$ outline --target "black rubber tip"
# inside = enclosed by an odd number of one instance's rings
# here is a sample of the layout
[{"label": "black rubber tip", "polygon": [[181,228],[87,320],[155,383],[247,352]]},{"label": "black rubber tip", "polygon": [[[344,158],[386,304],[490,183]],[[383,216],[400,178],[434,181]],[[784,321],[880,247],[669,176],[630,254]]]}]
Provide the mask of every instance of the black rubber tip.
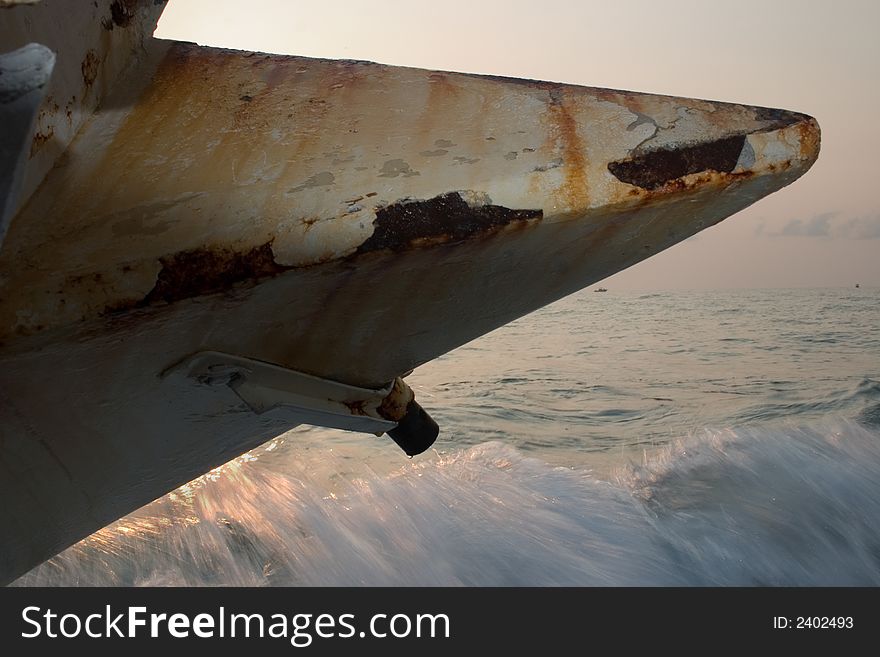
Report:
[{"label": "black rubber tip", "polygon": [[398,423],[397,427],[387,432],[388,434],[403,450],[410,457],[420,454],[428,449],[435,441],[439,433],[439,426],[417,402],[413,400],[407,406],[405,415]]}]

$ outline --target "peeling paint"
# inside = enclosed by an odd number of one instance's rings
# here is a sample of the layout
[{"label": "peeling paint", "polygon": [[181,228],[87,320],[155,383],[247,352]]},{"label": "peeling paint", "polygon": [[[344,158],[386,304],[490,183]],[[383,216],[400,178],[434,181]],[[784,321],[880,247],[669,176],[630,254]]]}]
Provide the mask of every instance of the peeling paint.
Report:
[{"label": "peeling paint", "polygon": [[[10,578],[116,517],[287,429],[264,414],[257,420],[215,390],[156,377],[163,368],[211,345],[291,370],[382,392],[382,414],[400,424],[418,419],[419,409],[400,380],[384,398],[394,377],[523,315],[667,248],[794,181],[810,167],[819,152],[819,128],[811,118],[780,110],[581,87],[215,49],[149,40],[152,2],[94,0],[47,27],[63,70],[52,77],[38,133],[55,135],[28,165],[32,195],[13,220],[0,254],[0,441],[25,458],[0,463],[0,482],[9,482],[7,499],[33,499],[34,505],[9,505],[5,524],[35,551],[0,574]],[[352,395],[341,413],[357,421],[374,412]],[[94,79],[83,70],[89,49],[97,53]],[[17,450],[42,438],[51,450]],[[81,504],[75,487],[93,496]]]},{"label": "peeling paint", "polygon": [[[526,223],[541,219],[544,214],[539,210],[513,210],[492,204],[487,195],[476,192],[454,192],[424,201],[408,200],[386,206],[376,211],[374,233],[356,250],[357,254],[384,249],[396,251],[465,240],[479,236],[487,236],[511,224]],[[237,284],[276,276],[297,267],[277,264],[270,241],[245,252],[225,248],[188,250],[160,258],[161,267],[154,287],[143,299],[117,303],[107,307],[105,311],[116,313],[161,302],[169,303],[229,290]],[[144,235],[161,231],[160,227],[139,228]],[[319,221],[315,218],[302,220],[307,229]],[[359,204],[347,208],[347,214],[364,210]],[[103,285],[101,273],[92,276],[96,285]],[[71,281],[71,285],[80,285],[81,277]]]},{"label": "peeling paint", "polygon": [[626,131],[632,131],[641,125],[646,124],[652,125],[656,128],[658,127],[656,121],[651,117],[644,114],[640,112],[634,112],[636,119],[626,126]]},{"label": "peeling paint", "polygon": [[380,171],[379,177],[392,178],[399,176],[408,177],[421,175],[419,171],[414,171],[409,164],[402,159],[393,159],[385,162]]},{"label": "peeling paint", "polygon": [[111,33],[106,30],[108,25],[115,27],[112,20],[111,0],[90,0],[76,3],[78,8],[65,8],[65,3],[43,2],[31,6],[21,5],[19,10],[6,13],[0,23],[0,42],[11,44],[16,42],[42,44],[58,55],[53,72],[46,84],[46,93],[34,134],[51,135],[50,139],[43,141],[38,137],[24,171],[20,196],[20,208],[24,205],[63,155],[80,129],[109,91],[122,70],[132,71],[147,55],[147,43],[163,5],[152,0],[140,0],[130,6],[134,14],[129,26]]},{"label": "peeling paint", "polygon": [[514,210],[491,204],[474,206],[467,203],[461,192],[452,192],[427,200],[411,200],[392,204],[378,210],[374,222],[374,233],[356,249],[360,253],[384,249],[400,251],[415,247],[448,242],[458,242],[482,235],[490,234],[510,224],[531,222],[543,218],[542,210]]},{"label": "peeling paint", "polygon": [[312,175],[308,179],[298,186],[290,189],[288,193],[296,193],[311,188],[328,186],[333,185],[335,181],[334,173],[327,171]]},{"label": "peeling paint", "polygon": [[[809,164],[818,149],[818,128],[806,121],[772,132],[767,126],[797,117],[790,113],[762,113],[751,107],[551,84],[530,85],[450,73],[438,84],[431,72],[275,55],[251,54],[178,43],[156,53],[145,89],[122,96],[90,120],[38,196],[11,226],[0,258],[0,341],[101,317],[106,308],[131,308],[144,301],[181,296],[156,289],[158,275],[175,253],[237,253],[239,261],[271,240],[274,266],[232,266],[262,275],[332,263],[345,268],[351,255],[377,249],[403,250],[501,232],[503,228],[473,207],[525,208],[543,218],[541,224],[577,221],[602,208],[647,206],[706,185],[718,192],[750,175],[764,176],[792,169],[787,181]],[[608,173],[613,162],[621,175],[652,161],[648,153],[747,134],[754,165],[744,144],[737,167],[723,176],[685,173],[699,166],[653,175],[655,188],[640,187]],[[430,211],[430,200],[449,196],[450,215],[466,227],[455,231],[435,203],[436,221],[407,228],[381,224],[394,213]],[[89,97],[95,101],[108,89],[109,58],[98,48],[101,64]],[[208,276],[192,290],[223,290],[227,279]],[[69,274],[102,273],[101,285],[71,282]],[[665,128],[647,147],[641,147],[650,128],[640,115]],[[64,147],[56,125],[54,136],[37,156]],[[494,200],[476,201],[463,191],[477,186]],[[88,115],[74,105],[74,125]],[[111,37],[115,40],[135,31],[133,24]],[[345,88],[331,93],[328,88],[341,80]],[[75,60],[74,77],[80,81],[80,62]],[[120,261],[132,267],[128,274],[119,270]],[[686,179],[660,180],[684,172]],[[48,118],[38,132],[48,134]]]},{"label": "peeling paint", "polygon": [[646,189],[653,190],[671,181],[691,174],[709,171],[728,173],[733,171],[742,152],[745,139],[744,134],[701,143],[673,148],[658,149],[635,154],[626,159],[608,163],[608,170],[619,180]]},{"label": "peeling paint", "polygon": [[127,27],[130,23],[135,14],[138,0],[116,0],[110,5],[112,22],[119,27]]},{"label": "peeling paint", "polygon": [[558,158],[546,164],[535,166],[532,171],[539,172],[545,172],[554,169],[559,168],[563,166],[563,162],[562,158]]},{"label": "peeling paint", "polygon": [[184,299],[222,291],[239,282],[274,276],[287,270],[275,262],[270,241],[245,253],[224,249],[200,249],[181,252],[161,259],[162,269],[159,274],[155,286],[139,305],[146,305],[160,301],[170,303]]},{"label": "peeling paint", "polygon": [[742,150],[740,154],[735,168],[739,170],[748,170],[756,163],[756,154],[754,149],[748,139],[745,139]]}]

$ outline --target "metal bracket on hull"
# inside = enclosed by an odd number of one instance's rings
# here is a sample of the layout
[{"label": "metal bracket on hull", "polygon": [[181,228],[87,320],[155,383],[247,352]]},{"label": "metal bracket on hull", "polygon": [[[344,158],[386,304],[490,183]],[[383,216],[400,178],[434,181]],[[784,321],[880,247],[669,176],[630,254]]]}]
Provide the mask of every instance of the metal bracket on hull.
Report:
[{"label": "metal bracket on hull", "polygon": [[376,390],[352,386],[302,373],[265,362],[219,352],[207,351],[197,353],[165,371],[163,376],[181,373],[203,385],[227,386],[256,414],[281,413],[297,424],[307,424],[377,434],[387,433],[410,456],[423,452],[433,443],[439,432],[437,425],[415,401],[412,390],[399,377],[384,388]]}]

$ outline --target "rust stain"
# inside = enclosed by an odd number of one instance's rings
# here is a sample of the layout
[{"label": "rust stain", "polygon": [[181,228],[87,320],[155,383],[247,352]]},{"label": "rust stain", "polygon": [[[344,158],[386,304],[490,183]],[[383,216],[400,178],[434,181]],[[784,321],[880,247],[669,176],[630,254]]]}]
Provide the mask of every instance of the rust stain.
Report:
[{"label": "rust stain", "polygon": [[746,170],[735,173],[730,173],[710,171],[703,172],[699,175],[685,178],[678,178],[668,181],[659,187],[649,190],[643,200],[650,201],[667,193],[690,191],[713,183],[725,187],[753,177],[757,174],[752,170]]},{"label": "rust stain", "polygon": [[821,137],[819,126],[816,120],[811,117],[805,117],[805,119],[797,125],[800,144],[800,150],[799,154],[802,159],[809,160],[817,157],[820,149]]},{"label": "rust stain", "polygon": [[196,249],[177,253],[161,259],[162,269],[153,288],[138,306],[163,301],[167,303],[226,290],[238,282],[275,276],[289,269],[275,263],[270,241],[245,253],[227,249]]},{"label": "rust stain", "polygon": [[710,171],[729,173],[735,168],[745,142],[745,135],[739,135],[693,145],[653,150],[635,154],[626,159],[608,163],[608,169],[615,177],[623,182],[650,190],[654,190],[686,175]]},{"label": "rust stain", "polygon": [[91,87],[97,77],[100,65],[100,61],[97,53],[94,49],[90,49],[87,53],[81,65],[81,71],[84,84],[87,88]]},{"label": "rust stain", "polygon": [[430,108],[440,106],[451,98],[458,98],[460,90],[453,77],[445,73],[435,72],[428,75],[429,85],[429,97],[427,107]]},{"label": "rust stain", "polygon": [[531,89],[543,91],[553,91],[561,88],[560,83],[531,79],[482,74],[470,74],[469,77],[477,78],[500,83],[506,85],[515,85],[527,87]]},{"label": "rust stain", "polygon": [[427,140],[438,131],[447,127],[437,121],[442,113],[439,108],[446,108],[459,102],[460,89],[454,76],[439,72],[434,72],[427,75],[427,98],[416,125],[415,133],[422,152],[434,151],[438,155],[446,155],[440,150],[448,150],[455,145],[450,139],[435,139],[431,149]]},{"label": "rust stain", "polygon": [[367,402],[366,400],[356,400],[358,401],[347,402],[343,402],[349,409],[352,415],[367,416],[368,414],[366,411],[365,406]]},{"label": "rust stain", "polygon": [[[278,175],[278,190],[269,195],[269,211],[259,211],[259,194],[266,181],[254,186],[255,194],[245,189],[248,212],[254,216],[279,217],[275,204],[281,190],[330,165],[301,165],[322,151],[327,155],[335,155],[334,164],[347,161],[341,156],[359,146],[354,142],[345,142],[343,137],[327,143],[325,125],[337,126],[340,117],[350,111],[342,96],[353,92],[353,80],[333,92],[331,102],[319,97],[337,86],[328,79],[348,80],[356,67],[336,66],[332,76],[324,75],[323,64],[309,73],[302,60],[294,58],[252,56],[243,76],[234,52],[214,50],[201,50],[182,44],[173,46],[155,76],[155,81],[117,131],[95,170],[92,179],[103,181],[98,187],[82,185],[53,206],[53,213],[68,212],[75,218],[70,228],[100,231],[108,225],[102,216],[90,216],[89,208],[141,208],[158,193],[168,194],[185,189],[200,189],[221,199],[232,184],[247,185],[251,174],[276,165],[286,173]],[[96,291],[85,294],[65,283],[56,291],[55,279],[46,281],[46,292],[51,295],[68,295],[67,310],[52,317],[48,302],[46,312],[34,319],[31,330],[40,331],[44,321],[51,326],[94,314],[122,299],[117,311],[131,310],[154,304],[150,311],[162,312],[162,304],[198,295],[223,293],[231,287],[246,288],[250,279],[279,275],[291,268],[275,263],[269,245],[258,246],[274,235],[270,221],[256,222],[258,233],[228,236],[227,243],[205,244],[203,235],[191,240],[188,235],[200,235],[195,214],[192,231],[179,231],[186,241],[171,237],[144,246],[150,251],[131,251],[127,257],[136,258],[137,277],[119,277],[119,266],[101,255],[91,264],[69,257],[79,272],[83,266],[104,268],[106,280],[84,281],[80,284]],[[329,196],[321,207],[294,208],[295,216],[284,215],[286,222],[304,215],[299,231],[306,232],[316,220],[334,221],[349,208],[338,209],[334,201],[368,189],[373,183],[383,190],[374,216],[369,208],[361,215],[365,231],[354,243],[346,242],[344,251],[336,250],[337,229],[310,235],[318,248],[306,252],[307,263],[298,264],[296,270],[332,260],[343,261],[356,253],[386,249],[386,254],[459,240],[473,240],[472,245],[492,241],[493,233],[521,228],[528,231],[542,216],[541,210],[516,210],[485,204],[475,207],[467,192],[444,194],[428,201],[404,199],[392,187],[374,179],[372,174],[357,177],[355,182],[340,182],[340,196]],[[497,126],[491,123],[488,129],[477,121],[463,134],[457,134],[451,125],[439,125],[416,138],[402,150],[386,157],[404,157],[418,168],[425,168],[424,161],[411,158],[420,147],[448,155],[456,140],[463,145],[450,153],[448,163],[457,161],[452,157],[463,151],[465,155],[482,155],[488,168],[491,156],[500,159],[506,150],[511,159],[517,158],[536,197],[542,199],[545,208],[562,199],[562,188],[589,193],[584,184],[576,184],[578,171],[585,175],[583,161],[587,156],[580,139],[590,147],[590,133],[575,126],[587,112],[588,104],[581,105],[580,92],[566,87],[563,92],[533,92],[534,99],[542,102],[544,141],[538,135],[521,130],[508,136],[519,141],[500,142],[497,149],[486,155],[479,144],[475,153],[466,151]],[[661,194],[685,189],[707,179],[714,188],[735,184],[737,177],[751,174],[704,172],[668,181],[653,189],[612,183],[611,202],[622,201],[627,210],[641,203],[662,203]],[[187,156],[196,144],[212,143],[218,139],[209,156],[198,160],[208,165],[185,170],[187,187],[177,182],[181,166],[189,166]],[[260,153],[254,136],[265,119],[273,119],[280,145],[265,140],[266,151]],[[815,129],[804,123],[786,129],[785,140],[794,146],[800,130],[801,150],[808,149],[807,139],[816,140]],[[143,153],[167,153],[176,158],[178,166],[142,165]],[[47,232],[47,261],[67,255],[67,249],[54,248],[55,234]],[[443,79],[431,85],[439,95],[455,92],[457,78]],[[540,186],[549,179],[566,184],[557,188],[558,199],[545,199],[546,187]],[[248,120],[247,129],[242,128],[229,117],[240,105]],[[235,181],[236,169],[228,165],[239,157],[251,157],[250,165],[238,169],[239,179]],[[558,167],[550,176],[525,173],[534,169]],[[272,94],[267,92],[273,82],[290,78],[297,88],[279,82]],[[34,147],[38,147],[52,135],[36,135]],[[472,105],[470,88],[463,86],[461,94]],[[494,105],[484,103],[482,113],[496,112]],[[654,235],[646,240],[655,246],[663,241]],[[745,112],[747,130],[751,127],[752,112]],[[214,216],[210,204],[206,202],[204,216]],[[434,190],[412,196],[429,197],[441,190]],[[276,204],[288,212],[286,198]],[[363,198],[375,198],[377,191],[366,192]],[[356,244],[372,231],[372,235],[357,248]],[[358,263],[347,262],[340,268],[355,267]],[[310,252],[320,254],[320,261],[309,257]],[[406,175],[392,165],[389,172]],[[14,308],[17,297],[3,308]],[[165,124],[175,126],[172,130],[160,129]],[[604,169],[606,160],[593,163]],[[35,259],[40,252],[35,250],[28,255]],[[264,164],[252,163],[262,155]],[[331,180],[335,169],[324,174]],[[345,238],[354,236],[346,227]],[[324,248],[323,240],[330,242],[330,248]],[[364,255],[364,261],[379,256]],[[444,189],[463,188],[452,184]],[[267,83],[266,89],[260,86],[261,79]],[[325,124],[322,118],[326,112],[329,117]],[[106,37],[119,38],[119,32]],[[111,252],[102,247],[100,254]],[[389,80],[388,89],[396,89]],[[381,99],[375,101],[381,110]],[[241,176],[242,169],[251,172]]]},{"label": "rust stain", "polygon": [[449,242],[459,242],[476,237],[491,234],[510,224],[522,223],[543,219],[543,210],[525,209],[516,210],[489,204],[474,207],[468,204],[459,192],[452,192],[426,200],[409,200],[396,203],[377,209],[373,234],[358,247],[357,253],[361,253],[385,249],[401,251],[411,248]]},{"label": "rust stain", "polygon": [[[669,180],[658,186],[651,188],[633,186],[620,195],[619,199],[623,206],[634,207],[647,207],[666,203],[670,194],[690,193],[711,187],[715,189],[733,187],[758,175],[754,170],[748,169],[743,171],[733,172],[721,172],[709,170]],[[775,172],[775,165],[769,165],[770,170]],[[789,168],[784,166],[782,170]]]},{"label": "rust stain", "polygon": [[319,219],[318,217],[308,217],[302,219],[302,224],[304,228],[304,232],[308,233],[315,224],[318,223]]},{"label": "rust stain", "polygon": [[557,139],[560,143],[562,151],[565,179],[560,191],[569,207],[586,207],[588,203],[588,186],[584,144],[578,130],[577,122],[571,111],[562,88],[553,88],[549,90],[550,99],[549,106],[549,116],[555,126]]},{"label": "rust stain", "polygon": [[399,377],[394,380],[391,392],[383,399],[377,410],[378,414],[385,419],[395,422],[399,422],[405,415],[410,404],[414,402],[414,397],[412,391]]},{"label": "rust stain", "polygon": [[54,127],[50,125],[45,132],[39,131],[34,134],[29,155],[32,158],[54,135]]}]

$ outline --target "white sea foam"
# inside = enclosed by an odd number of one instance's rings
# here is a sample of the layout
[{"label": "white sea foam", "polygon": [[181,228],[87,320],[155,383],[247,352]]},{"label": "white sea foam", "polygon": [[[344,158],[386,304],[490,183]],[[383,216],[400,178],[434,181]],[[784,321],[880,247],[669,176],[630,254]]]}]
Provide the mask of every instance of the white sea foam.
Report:
[{"label": "white sea foam", "polygon": [[390,474],[364,470],[354,476],[336,477],[362,458],[359,454],[288,440],[276,452],[242,459],[146,507],[76,545],[17,581],[25,585],[633,585],[880,585],[880,434],[859,424],[843,421],[814,427],[705,431],[649,454],[645,463],[620,468],[610,480],[598,479],[585,470],[555,467],[502,443],[490,442],[418,462]]}]

